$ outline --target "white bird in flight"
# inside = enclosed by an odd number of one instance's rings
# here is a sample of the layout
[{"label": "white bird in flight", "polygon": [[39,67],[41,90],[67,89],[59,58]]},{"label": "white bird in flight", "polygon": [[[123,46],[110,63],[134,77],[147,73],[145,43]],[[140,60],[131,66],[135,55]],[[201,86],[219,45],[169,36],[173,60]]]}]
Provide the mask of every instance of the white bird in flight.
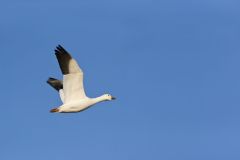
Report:
[{"label": "white bird in flight", "polygon": [[50,85],[59,92],[60,97],[63,103],[62,105],[56,108],[51,109],[50,112],[57,112],[64,113],[75,112],[79,112],[84,110],[88,108],[97,103],[104,101],[108,101],[117,99],[109,94],[105,94],[99,97],[95,98],[90,98],[85,95],[85,93],[83,83],[83,72],[77,63],[65,49],[60,45],[58,45],[55,50],[55,54],[57,58],[60,67],[63,75],[63,81],[55,79],[56,78],[49,78],[47,82]]}]

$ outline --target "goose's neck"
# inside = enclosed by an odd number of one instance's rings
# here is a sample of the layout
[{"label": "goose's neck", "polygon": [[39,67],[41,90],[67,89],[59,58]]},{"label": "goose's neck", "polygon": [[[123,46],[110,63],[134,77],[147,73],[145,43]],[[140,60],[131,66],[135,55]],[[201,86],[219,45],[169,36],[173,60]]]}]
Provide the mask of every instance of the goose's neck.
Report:
[{"label": "goose's neck", "polygon": [[107,100],[104,98],[106,97],[100,96],[92,99],[95,101],[93,102],[97,103]]}]

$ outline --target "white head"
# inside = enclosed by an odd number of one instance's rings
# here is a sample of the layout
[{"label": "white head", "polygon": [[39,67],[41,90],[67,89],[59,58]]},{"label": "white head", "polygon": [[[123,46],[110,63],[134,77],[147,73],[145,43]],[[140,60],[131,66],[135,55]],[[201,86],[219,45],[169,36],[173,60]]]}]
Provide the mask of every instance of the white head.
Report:
[{"label": "white head", "polygon": [[116,98],[109,94],[105,94],[101,96],[104,100],[109,100],[107,101],[113,100],[117,99]]}]

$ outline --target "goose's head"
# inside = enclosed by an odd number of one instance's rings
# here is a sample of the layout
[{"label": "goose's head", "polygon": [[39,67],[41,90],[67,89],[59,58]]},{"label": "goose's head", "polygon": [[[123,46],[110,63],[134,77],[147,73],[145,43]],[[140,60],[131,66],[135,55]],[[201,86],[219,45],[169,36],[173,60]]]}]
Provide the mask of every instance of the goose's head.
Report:
[{"label": "goose's head", "polygon": [[117,99],[116,98],[109,94],[104,94],[102,97],[106,100],[108,101],[113,100]]}]

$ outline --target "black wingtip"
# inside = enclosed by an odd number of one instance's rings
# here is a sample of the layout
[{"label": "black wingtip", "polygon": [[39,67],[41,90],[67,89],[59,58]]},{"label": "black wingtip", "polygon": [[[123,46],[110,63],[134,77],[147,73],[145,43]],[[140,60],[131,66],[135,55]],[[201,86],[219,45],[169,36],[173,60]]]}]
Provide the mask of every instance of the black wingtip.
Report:
[{"label": "black wingtip", "polygon": [[55,54],[68,54],[70,57],[70,55],[63,47],[63,45],[62,47],[59,43],[59,45],[57,45],[55,50]]},{"label": "black wingtip", "polygon": [[57,46],[58,47],[62,47],[59,43]]},{"label": "black wingtip", "polygon": [[56,55],[61,53],[59,51],[59,50],[56,49],[54,50]]},{"label": "black wingtip", "polygon": [[47,83],[50,83],[52,81],[57,80],[57,79],[50,77],[49,77],[47,81]]},{"label": "black wingtip", "polygon": [[59,63],[60,69],[61,67],[62,74],[67,75],[65,74],[69,74],[69,62],[72,58],[70,54],[60,45],[58,45],[55,50],[55,54],[57,59]]},{"label": "black wingtip", "polygon": [[63,86],[62,81],[59,80],[51,77],[50,76],[46,82],[51,86],[58,91],[61,89],[63,89]]},{"label": "black wingtip", "polygon": [[59,45],[55,48],[58,50],[61,50],[62,46],[61,48],[61,45]]}]

